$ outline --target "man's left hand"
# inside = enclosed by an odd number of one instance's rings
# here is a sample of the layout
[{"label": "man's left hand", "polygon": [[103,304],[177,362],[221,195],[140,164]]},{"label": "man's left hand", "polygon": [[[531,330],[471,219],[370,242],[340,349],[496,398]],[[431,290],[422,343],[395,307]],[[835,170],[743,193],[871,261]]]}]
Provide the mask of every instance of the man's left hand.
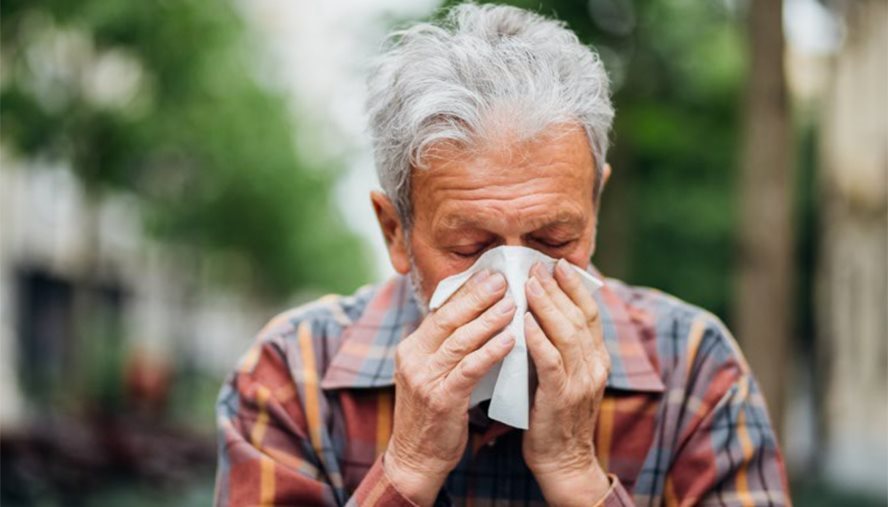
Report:
[{"label": "man's left hand", "polygon": [[530,416],[529,428],[523,436],[523,455],[526,463],[535,477],[548,503],[552,505],[592,504],[602,499],[608,491],[609,482],[596,457],[594,446],[594,430],[610,367],[610,360],[604,342],[597,304],[567,261],[562,258],[556,266],[554,277],[540,264],[535,265],[525,288],[530,311],[525,316],[526,343],[537,372],[538,383]]}]

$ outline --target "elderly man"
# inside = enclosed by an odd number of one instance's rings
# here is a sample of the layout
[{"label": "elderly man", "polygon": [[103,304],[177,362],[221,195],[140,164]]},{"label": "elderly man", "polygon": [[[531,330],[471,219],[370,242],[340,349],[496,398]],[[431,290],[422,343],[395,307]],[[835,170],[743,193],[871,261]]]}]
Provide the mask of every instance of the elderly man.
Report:
[{"label": "elderly man", "polygon": [[[611,171],[605,158],[613,114],[605,71],[598,57],[562,24],[516,8],[464,5],[452,9],[441,24],[420,24],[397,34],[371,74],[368,105],[377,167],[384,193],[372,193],[371,198],[397,277],[347,297],[330,297],[283,314],[269,323],[224,386],[219,400],[220,456],[216,495],[217,505],[446,505],[450,504],[657,505],[784,505],[790,503],[781,455],[757,384],[730,334],[714,316],[667,295],[608,279],[598,293],[587,291],[575,266],[599,276],[591,265],[600,195]],[[518,343],[514,332],[505,331],[517,308],[501,272],[481,270],[440,308],[429,310],[429,299],[442,279],[468,269],[484,252],[503,245],[524,246],[560,260],[553,270],[536,264],[524,288],[528,311],[524,313],[522,339],[535,369],[528,429],[520,430],[490,419],[483,404],[470,404],[471,391]]]}]

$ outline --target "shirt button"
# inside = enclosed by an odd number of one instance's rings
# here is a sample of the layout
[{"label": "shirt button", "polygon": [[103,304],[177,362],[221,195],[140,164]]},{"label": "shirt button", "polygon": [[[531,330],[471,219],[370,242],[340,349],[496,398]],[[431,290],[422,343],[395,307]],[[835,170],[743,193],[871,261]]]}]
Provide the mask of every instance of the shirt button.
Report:
[{"label": "shirt button", "polygon": [[493,447],[495,445],[496,441],[496,439],[492,439],[491,441],[487,442],[486,446],[487,445],[489,447]]}]

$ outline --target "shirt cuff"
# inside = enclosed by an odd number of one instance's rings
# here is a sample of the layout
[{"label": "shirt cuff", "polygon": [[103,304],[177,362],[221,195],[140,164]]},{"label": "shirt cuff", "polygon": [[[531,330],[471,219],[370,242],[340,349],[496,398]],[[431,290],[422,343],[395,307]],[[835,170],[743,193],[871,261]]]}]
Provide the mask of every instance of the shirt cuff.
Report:
[{"label": "shirt cuff", "polygon": [[610,485],[607,493],[596,505],[596,507],[625,507],[634,506],[635,503],[633,499],[622,485],[618,477],[613,474],[608,474]]},{"label": "shirt cuff", "polygon": [[407,507],[418,507],[417,505],[401,494],[389,480],[384,471],[382,458],[384,454],[381,454],[376,460],[354,493],[348,505],[353,506],[384,506]]}]

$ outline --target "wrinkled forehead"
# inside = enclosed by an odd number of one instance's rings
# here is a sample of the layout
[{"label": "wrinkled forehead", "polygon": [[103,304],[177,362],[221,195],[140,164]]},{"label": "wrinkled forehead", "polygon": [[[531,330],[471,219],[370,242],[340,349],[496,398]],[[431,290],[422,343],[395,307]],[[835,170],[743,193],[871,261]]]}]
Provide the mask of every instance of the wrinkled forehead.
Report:
[{"label": "wrinkled forehead", "polygon": [[453,142],[442,143],[429,150],[424,167],[415,169],[412,174],[411,197],[415,219],[436,221],[437,225],[451,227],[475,225],[492,217],[535,222],[527,225],[560,224],[568,225],[581,219],[592,210],[596,174],[592,154],[582,129],[558,130],[548,135],[516,142],[505,139],[482,146],[466,147]]}]

